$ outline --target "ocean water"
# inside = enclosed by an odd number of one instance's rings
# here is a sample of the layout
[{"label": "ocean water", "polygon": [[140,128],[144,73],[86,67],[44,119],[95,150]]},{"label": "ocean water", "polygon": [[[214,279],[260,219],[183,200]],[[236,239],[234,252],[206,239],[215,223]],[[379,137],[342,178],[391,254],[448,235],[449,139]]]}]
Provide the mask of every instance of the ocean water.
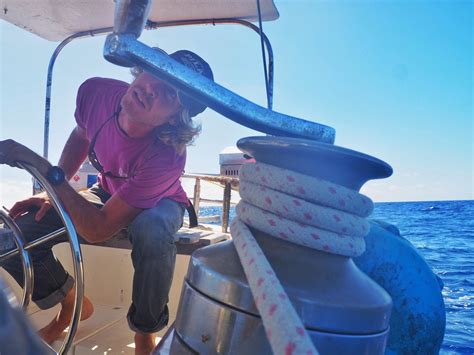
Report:
[{"label": "ocean water", "polygon": [[[409,240],[418,250],[435,272],[444,282],[443,294],[446,308],[446,330],[443,344],[440,354],[474,354],[474,200],[469,201],[409,202],[377,203],[371,218],[382,220],[396,226],[400,231],[402,236]],[[201,215],[219,215],[221,210],[219,207],[204,207],[201,211]],[[235,214],[235,210],[231,208],[231,219]]]},{"label": "ocean water", "polygon": [[371,218],[381,219],[397,226],[403,236],[413,244],[444,283],[443,293],[446,310],[446,330],[441,354],[474,354],[474,200],[468,201],[411,202],[399,203],[377,203]]}]

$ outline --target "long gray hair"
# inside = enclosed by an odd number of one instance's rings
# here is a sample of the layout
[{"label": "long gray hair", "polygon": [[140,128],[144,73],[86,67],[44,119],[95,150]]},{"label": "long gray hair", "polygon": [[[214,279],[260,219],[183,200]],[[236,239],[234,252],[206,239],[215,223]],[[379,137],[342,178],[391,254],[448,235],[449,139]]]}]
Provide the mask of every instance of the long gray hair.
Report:
[{"label": "long gray hair", "polygon": [[[173,147],[180,155],[184,153],[186,146],[191,145],[197,137],[201,131],[201,124],[193,122],[188,109],[182,106],[181,109],[173,119],[173,124],[168,123],[158,127],[155,130],[157,138],[165,144]],[[143,71],[143,69],[139,67],[134,67],[130,71],[135,80]]]},{"label": "long gray hair", "polygon": [[158,139],[162,142],[167,145],[173,146],[180,155],[184,153],[186,146],[191,145],[197,137],[201,131],[201,125],[197,123],[194,123],[189,114],[189,110],[183,107],[177,114],[173,124],[168,123],[158,127],[155,129]]}]

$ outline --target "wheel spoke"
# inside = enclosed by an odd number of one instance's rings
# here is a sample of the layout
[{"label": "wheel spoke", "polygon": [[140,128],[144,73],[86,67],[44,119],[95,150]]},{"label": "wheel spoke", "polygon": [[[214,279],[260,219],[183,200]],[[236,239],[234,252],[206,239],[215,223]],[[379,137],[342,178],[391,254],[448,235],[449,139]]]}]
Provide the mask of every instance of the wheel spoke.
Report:
[{"label": "wheel spoke", "polygon": [[[12,233],[14,241],[16,245],[16,249],[11,250],[5,254],[0,256],[0,261],[1,261],[15,255],[20,254],[21,256],[23,271],[24,279],[23,294],[21,302],[21,307],[25,312],[31,300],[34,285],[33,282],[34,279],[33,268],[30,255],[28,251],[25,247],[25,243],[23,235],[21,231],[18,226],[10,216],[2,210],[0,210],[0,217],[8,228]],[[9,254],[5,257],[3,256]]]}]

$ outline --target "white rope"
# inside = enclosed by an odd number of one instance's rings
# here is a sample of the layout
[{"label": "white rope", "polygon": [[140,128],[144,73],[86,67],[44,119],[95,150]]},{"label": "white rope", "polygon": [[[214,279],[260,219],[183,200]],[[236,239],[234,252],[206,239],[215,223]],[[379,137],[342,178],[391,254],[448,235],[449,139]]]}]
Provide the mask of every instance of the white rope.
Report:
[{"label": "white rope", "polygon": [[236,208],[239,218],[246,224],[275,237],[281,239],[322,251],[347,256],[357,256],[362,254],[365,249],[365,243],[363,237],[355,237],[331,232],[295,222],[290,220],[263,210],[249,204],[244,201],[239,203]]},{"label": "white rope", "polygon": [[362,217],[367,217],[373,212],[373,203],[369,198],[353,190],[318,178],[305,175],[285,169],[258,162],[254,164],[244,164],[239,174],[239,179],[250,181],[267,186],[275,190],[287,193],[288,195],[300,197],[305,200],[323,206],[330,207]]},{"label": "white rope", "polygon": [[236,217],[231,224],[231,229],[233,240],[254,297],[254,301],[262,319],[266,333],[273,351],[276,354],[318,354],[307,333],[301,320],[291,304],[287,295],[269,263],[248,228]]},{"label": "white rope", "polygon": [[231,222],[231,230],[235,246],[251,289],[258,310],[261,316],[272,349],[275,354],[318,354],[300,319],[289,300],[287,295],[266,258],[246,225],[264,232],[277,238],[322,251],[351,257],[361,255],[365,249],[364,236],[369,232],[369,225],[365,218],[373,211],[373,203],[369,198],[355,191],[326,181],[273,166],[257,162],[243,165],[239,175],[241,200],[237,206],[237,217]]}]

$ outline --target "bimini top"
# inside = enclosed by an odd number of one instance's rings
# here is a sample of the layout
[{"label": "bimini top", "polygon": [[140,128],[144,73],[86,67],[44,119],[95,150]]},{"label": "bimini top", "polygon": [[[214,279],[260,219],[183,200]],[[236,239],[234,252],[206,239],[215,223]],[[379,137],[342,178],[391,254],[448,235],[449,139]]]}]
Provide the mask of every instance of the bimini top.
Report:
[{"label": "bimini top", "polygon": [[[60,41],[75,33],[109,27],[113,27],[115,2],[110,0],[0,0],[0,18],[50,41]],[[258,20],[257,0],[154,0],[150,14],[149,20],[157,23],[170,21],[216,19],[240,19],[252,22]],[[272,0],[260,0],[262,20],[267,21],[278,19],[279,14]]]}]

